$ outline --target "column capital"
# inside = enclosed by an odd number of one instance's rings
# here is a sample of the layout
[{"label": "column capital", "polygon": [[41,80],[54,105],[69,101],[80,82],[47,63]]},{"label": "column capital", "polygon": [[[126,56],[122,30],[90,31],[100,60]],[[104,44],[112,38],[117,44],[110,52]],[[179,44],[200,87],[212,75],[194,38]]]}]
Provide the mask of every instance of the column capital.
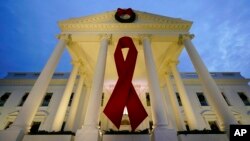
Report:
[{"label": "column capital", "polygon": [[100,40],[106,39],[110,41],[112,37],[112,34],[99,34]]},{"label": "column capital", "polygon": [[141,40],[142,42],[143,39],[147,39],[151,40],[152,35],[150,34],[139,34],[138,36],[140,41]]},{"label": "column capital", "polygon": [[171,66],[174,65],[178,65],[179,63],[179,61],[175,60],[171,60],[167,62],[167,65]]},{"label": "column capital", "polygon": [[59,40],[63,40],[68,43],[68,42],[72,42],[72,35],[70,34],[59,34],[56,36]]},{"label": "column capital", "polygon": [[82,68],[81,66],[79,71],[80,72],[78,72],[81,77],[86,77],[86,73]]},{"label": "column capital", "polygon": [[71,63],[73,66],[78,66],[78,68],[81,64],[82,66],[82,62],[79,60],[72,60]]},{"label": "column capital", "polygon": [[166,76],[170,76],[172,74],[170,70],[169,69],[164,73]]},{"label": "column capital", "polygon": [[178,44],[182,45],[184,41],[189,39],[190,40],[191,40],[195,37],[194,34],[181,34],[180,33],[179,38]]}]

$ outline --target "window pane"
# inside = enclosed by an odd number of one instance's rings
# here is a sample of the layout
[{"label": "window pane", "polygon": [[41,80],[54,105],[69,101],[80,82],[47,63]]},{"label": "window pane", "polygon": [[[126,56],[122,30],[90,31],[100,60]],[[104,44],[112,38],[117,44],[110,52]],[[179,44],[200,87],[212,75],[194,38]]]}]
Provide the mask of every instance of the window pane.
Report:
[{"label": "window pane", "polygon": [[42,123],[40,122],[33,122],[32,127],[31,125],[30,133],[37,133],[40,125]]},{"label": "window pane", "polygon": [[182,106],[182,102],[178,92],[176,92],[176,96],[179,106]]},{"label": "window pane", "polygon": [[216,122],[217,121],[211,121],[207,122],[209,123],[211,130],[216,131],[220,131],[218,126]]},{"label": "window pane", "polygon": [[231,105],[229,101],[226,96],[225,96],[223,92],[221,93],[223,97],[228,105],[228,106],[232,106]]},{"label": "window pane", "polygon": [[0,98],[0,106],[4,106],[4,105],[8,99],[11,93],[9,92],[7,92],[3,94]]},{"label": "window pane", "polygon": [[24,103],[27,98],[29,93],[28,92],[26,93],[25,94],[22,98],[18,106],[23,106]]},{"label": "window pane", "polygon": [[72,93],[69,101],[68,106],[71,106],[74,94],[75,93]]},{"label": "window pane", "polygon": [[201,105],[202,106],[208,106],[207,100],[206,99],[203,93],[202,92],[198,92],[196,93],[198,98]]},{"label": "window pane", "polygon": [[241,99],[246,106],[250,106],[250,103],[248,98],[245,94],[244,92],[238,92],[238,94]]},{"label": "window pane", "polygon": [[53,94],[54,93],[47,93],[43,100],[41,107],[42,106],[48,106],[50,102],[51,98]]},{"label": "window pane", "polygon": [[104,92],[102,93],[101,106],[103,106],[104,102]]},{"label": "window pane", "polygon": [[147,91],[146,96],[146,100],[147,106],[151,106],[150,97],[149,93]]}]

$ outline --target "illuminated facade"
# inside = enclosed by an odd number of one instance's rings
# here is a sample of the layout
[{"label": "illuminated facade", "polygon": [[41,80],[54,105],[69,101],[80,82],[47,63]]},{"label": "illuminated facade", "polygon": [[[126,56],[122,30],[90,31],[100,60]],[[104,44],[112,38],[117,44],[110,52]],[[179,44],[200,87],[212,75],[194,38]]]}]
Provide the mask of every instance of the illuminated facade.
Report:
[{"label": "illuminated facade", "polygon": [[[250,89],[248,85],[249,80],[234,72],[209,73],[191,41],[194,36],[188,32],[193,22],[184,20],[156,15],[135,10],[136,18],[132,23],[118,23],[114,17],[116,11],[112,11],[101,14],[71,19],[59,22],[61,33],[58,37],[59,42],[41,73],[9,73],[5,78],[0,80],[0,94],[1,98],[0,109],[0,140],[17,141],[29,141],[37,138],[53,141],[57,140],[94,141],[101,140],[105,141],[109,140],[147,140],[157,141],[168,140],[175,141],[204,140],[203,135],[195,136],[183,136],[180,131],[204,130],[223,131],[229,132],[229,124],[250,124],[250,100]],[[114,132],[131,130],[130,123],[126,109],[124,110],[120,129],[116,128],[102,112],[109,99],[118,78],[114,58],[114,53],[118,40],[126,35],[132,38],[138,52],[137,60],[132,83],[141,101],[149,116],[139,125],[135,132],[149,131],[149,134],[128,135],[104,134],[111,130]],[[180,73],[177,68],[179,55],[185,47],[197,73]],[[54,73],[55,69],[62,53],[66,47],[72,59],[72,71],[68,73]],[[76,134],[72,135],[28,135],[29,132],[37,132],[37,130],[50,132],[69,131]],[[212,139],[224,141],[228,140],[226,133],[215,135],[206,135],[208,140]],[[125,57],[128,51],[122,50]]]}]

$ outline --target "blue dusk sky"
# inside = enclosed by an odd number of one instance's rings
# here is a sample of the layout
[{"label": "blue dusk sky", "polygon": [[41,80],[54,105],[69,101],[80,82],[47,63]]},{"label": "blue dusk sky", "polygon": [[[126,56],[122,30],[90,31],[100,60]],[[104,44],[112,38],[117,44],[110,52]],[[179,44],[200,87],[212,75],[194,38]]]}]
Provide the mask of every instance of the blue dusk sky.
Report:
[{"label": "blue dusk sky", "polygon": [[[90,0],[13,0],[1,0],[0,3],[0,68],[0,78],[10,72],[40,72],[46,63],[57,42],[56,36],[60,31],[57,24],[58,21],[67,19],[95,14],[115,10],[119,7],[122,8],[132,8],[138,10],[165,16],[185,19],[194,22],[190,32],[196,35],[193,42],[206,65],[211,72],[219,72],[223,71],[232,72],[240,72],[245,77],[250,78],[250,0]],[[185,50],[183,50],[178,67],[180,71],[195,71]],[[65,72],[69,72],[71,69],[69,54],[65,51],[56,71]]]}]

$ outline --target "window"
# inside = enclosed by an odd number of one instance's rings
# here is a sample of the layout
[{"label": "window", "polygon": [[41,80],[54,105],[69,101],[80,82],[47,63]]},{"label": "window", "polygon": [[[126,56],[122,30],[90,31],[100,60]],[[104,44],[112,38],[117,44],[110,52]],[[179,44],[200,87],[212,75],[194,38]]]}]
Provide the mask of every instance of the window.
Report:
[{"label": "window", "polygon": [[222,75],[227,77],[231,77],[235,75],[235,73],[222,73]]},{"label": "window", "polygon": [[149,127],[151,131],[153,128],[153,121],[149,121]]},{"label": "window", "polygon": [[14,122],[8,122],[4,129],[6,129],[10,127],[10,125]]},{"label": "window", "polygon": [[174,93],[176,94],[176,96],[179,106],[183,106],[182,105],[181,99],[178,92]]},{"label": "window", "polygon": [[190,128],[187,121],[184,121],[185,125],[187,131],[190,131]]},{"label": "window", "polygon": [[147,91],[146,96],[146,102],[147,106],[151,106],[150,97],[149,93]]},{"label": "window", "polygon": [[229,101],[226,96],[225,96],[223,92],[221,93],[223,97],[228,105],[228,106],[232,106],[231,105]]},{"label": "window", "polygon": [[218,126],[216,122],[217,121],[210,121],[208,122],[212,131],[220,131]]},{"label": "window", "polygon": [[73,99],[74,93],[72,93],[70,97],[70,99],[68,105],[69,106],[71,106]]},{"label": "window", "polygon": [[66,122],[64,121],[61,127],[61,131],[64,131],[64,129]]},{"label": "window", "polygon": [[102,93],[101,106],[103,106],[104,102],[104,93]]},{"label": "window", "polygon": [[245,94],[244,92],[238,92],[238,94],[241,99],[246,106],[250,106],[250,103],[248,98]]},{"label": "window", "polygon": [[0,106],[4,106],[4,105],[9,97],[11,93],[9,92],[7,92],[3,94],[0,98]]},{"label": "window", "polygon": [[29,93],[27,91],[23,97],[22,97],[21,101],[18,106],[23,106],[23,105],[25,101],[28,96]]},{"label": "window", "polygon": [[43,100],[41,107],[42,106],[48,106],[49,104],[53,93],[47,93]]},{"label": "window", "polygon": [[34,73],[33,75],[37,77],[41,74],[39,73]]},{"label": "window", "polygon": [[198,98],[201,105],[202,106],[208,106],[207,100],[206,99],[203,93],[202,92],[198,92],[196,93]]},{"label": "window", "polygon": [[41,123],[42,122],[33,122],[32,127],[31,125],[30,133],[37,133],[39,129],[39,127]]},{"label": "window", "polygon": [[15,73],[14,76],[21,77],[26,76],[26,73]]},{"label": "window", "polygon": [[65,76],[64,75],[64,73],[56,73],[52,76],[59,77]]}]

